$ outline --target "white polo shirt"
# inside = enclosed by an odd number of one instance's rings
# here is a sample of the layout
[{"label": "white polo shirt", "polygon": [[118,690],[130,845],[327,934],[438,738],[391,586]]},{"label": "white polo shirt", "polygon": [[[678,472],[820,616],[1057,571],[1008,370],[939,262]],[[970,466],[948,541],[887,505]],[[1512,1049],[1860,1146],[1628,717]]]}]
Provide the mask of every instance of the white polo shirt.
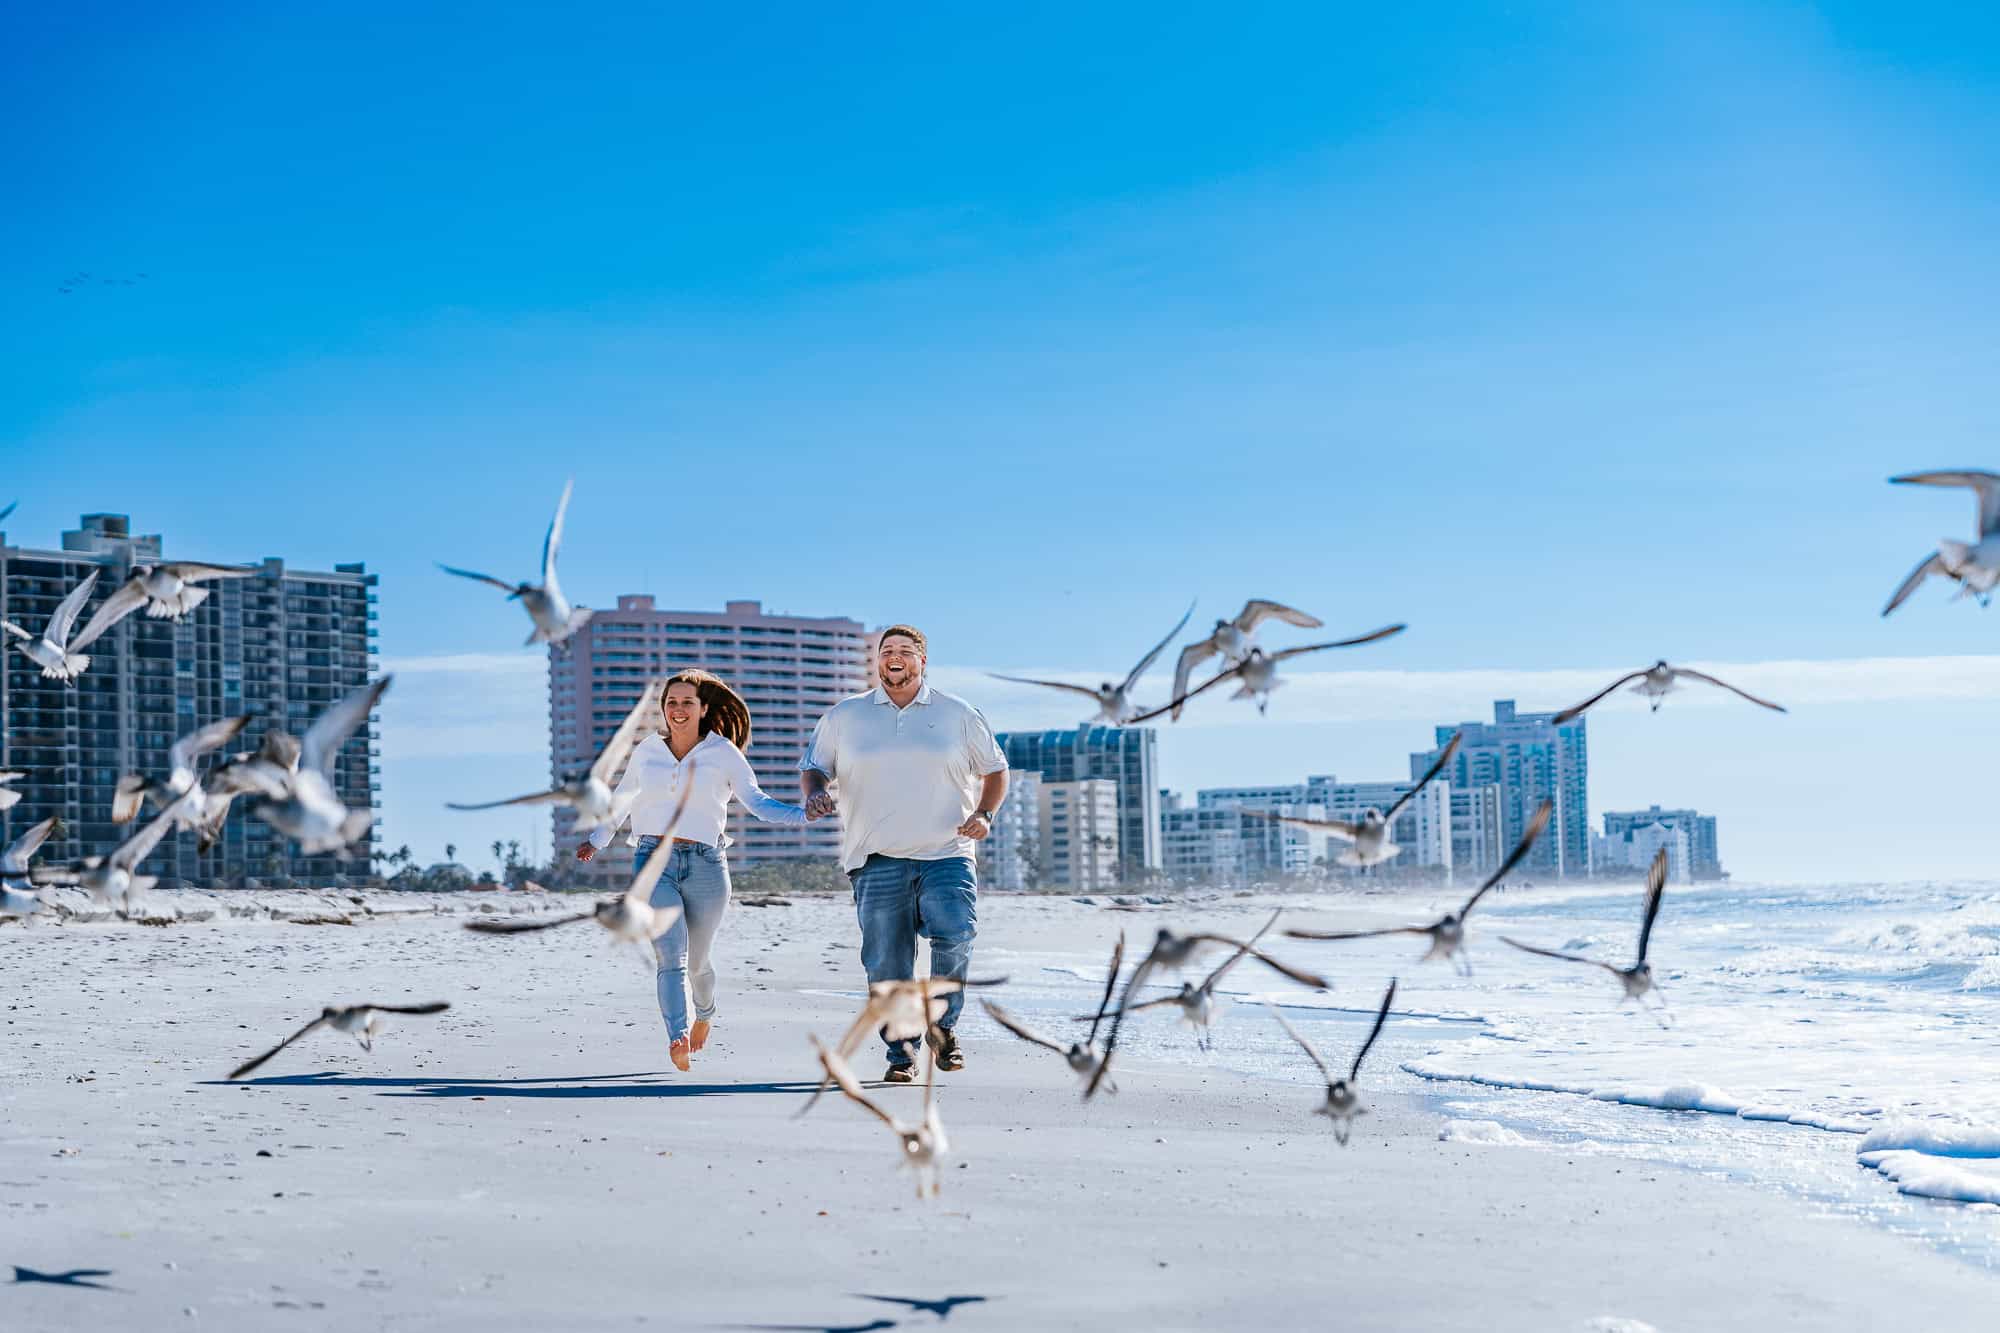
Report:
[{"label": "white polo shirt", "polygon": [[881,687],[839,701],[818,722],[799,769],[819,771],[838,786],[839,815],[842,823],[842,868],[853,871],[875,854],[920,860],[975,856],[975,843],[956,831],[975,811],[983,777],[1008,769],[1007,761],[982,713],[966,701],[933,688],[926,682],[908,706],[898,709]]}]

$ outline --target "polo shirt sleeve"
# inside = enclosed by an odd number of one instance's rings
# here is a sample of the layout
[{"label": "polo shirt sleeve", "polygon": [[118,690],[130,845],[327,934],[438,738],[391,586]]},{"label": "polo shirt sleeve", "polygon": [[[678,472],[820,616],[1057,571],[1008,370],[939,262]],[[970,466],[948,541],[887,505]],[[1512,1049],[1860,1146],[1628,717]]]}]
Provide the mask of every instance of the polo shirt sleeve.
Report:
[{"label": "polo shirt sleeve", "polygon": [[1007,770],[1009,766],[1004,753],[984,715],[976,707],[966,705],[963,732],[969,766],[973,771],[982,777]]},{"label": "polo shirt sleeve", "polygon": [[800,771],[818,771],[830,780],[837,780],[838,724],[838,705],[821,716],[817,723],[804,755],[798,765]]}]

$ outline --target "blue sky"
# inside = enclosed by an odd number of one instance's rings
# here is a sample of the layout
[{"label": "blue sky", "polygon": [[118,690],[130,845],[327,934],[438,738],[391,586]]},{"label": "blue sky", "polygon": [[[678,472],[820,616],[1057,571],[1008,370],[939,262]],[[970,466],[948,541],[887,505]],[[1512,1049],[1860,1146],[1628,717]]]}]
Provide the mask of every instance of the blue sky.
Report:
[{"label": "blue sky", "polygon": [[[1407,619],[1410,634],[1336,665],[1390,673],[1365,697],[1316,680],[1257,721],[1219,703],[1162,743],[1172,785],[1397,774],[1432,722],[1479,714],[1485,684],[1557,707],[1573,677],[1668,658],[1734,664],[1796,710],[1780,720],[1679,699],[1657,718],[1607,712],[1594,731],[1594,805],[1692,803],[1721,815],[1724,861],[1746,877],[1990,874],[1991,813],[1977,738],[2000,706],[1992,617],[1933,591],[1884,623],[1880,603],[1936,538],[1970,529],[1970,497],[1885,487],[1894,471],[1997,465],[1992,364],[2000,330],[2000,20],[1952,5],[1458,5],[1408,16],[1364,6],[768,8],[758,16],[601,6],[582,16],[489,7],[101,7],[15,15],[0,66],[10,207],[0,210],[0,429],[14,541],[49,542],[83,510],[119,509],[187,556],[366,562],[382,574],[383,652],[406,669],[388,719],[385,823],[392,843],[482,845],[501,826],[436,810],[442,798],[533,784],[545,764],[537,674],[511,609],[435,572],[433,559],[525,574],[564,476],[577,476],[564,582],[587,605],[633,590],[696,607],[752,596],[777,609],[917,621],[1000,726],[1068,722],[1068,705],[977,685],[976,668],[1117,672],[1198,596],[1203,618],[1264,594],[1311,608],[1341,632]],[[1886,845],[1855,827],[1858,811],[1902,820],[1908,838]],[[74,271],[148,280],[57,292]]]}]

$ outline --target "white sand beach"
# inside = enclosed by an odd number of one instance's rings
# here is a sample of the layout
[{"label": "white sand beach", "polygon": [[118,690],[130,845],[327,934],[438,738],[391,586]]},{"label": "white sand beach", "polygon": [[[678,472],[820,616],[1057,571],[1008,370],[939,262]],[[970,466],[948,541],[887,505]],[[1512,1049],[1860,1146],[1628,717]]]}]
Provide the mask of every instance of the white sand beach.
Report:
[{"label": "white sand beach", "polygon": [[[1068,1070],[971,1011],[961,1029],[969,1066],[939,1081],[953,1152],[940,1199],[919,1201],[883,1127],[836,1097],[795,1121],[814,1071],[806,1034],[840,1032],[860,985],[854,920],[844,901],[734,908],[718,956],[724,1007],[713,1041],[686,1076],[669,1067],[647,967],[592,926],[508,939],[465,933],[462,914],[351,915],[352,926],[244,919],[165,926],[78,923],[0,929],[7,1002],[0,1142],[1,1327],[12,1329],[559,1329],[767,1327],[898,1329],[1306,1328],[1468,1330],[1976,1329],[1990,1327],[1995,1277],[1921,1243],[1746,1183],[1615,1157],[1441,1139],[1436,1089],[1396,1067],[1413,1048],[1392,1049],[1363,1076],[1376,1100],[1345,1150],[1309,1112],[1320,1093],[1303,1062],[1293,1083],[1242,1075],[1163,1034],[1119,1064],[1120,1093],[1083,1105]],[[974,973],[1018,970],[1093,1005],[1090,982],[1048,977],[1038,957],[1098,954],[1122,928],[1138,943],[1165,922],[1254,930],[1255,901],[1121,913],[1060,898],[986,897]],[[439,1000],[450,1013],[394,1022],[369,1055],[339,1033],[318,1032],[235,1086],[222,1075],[332,1003]],[[1328,1058],[1343,1064],[1351,1027],[1327,1027]],[[914,1114],[921,1087],[878,1093]],[[1228,1025],[1266,1021],[1241,1006]]]}]

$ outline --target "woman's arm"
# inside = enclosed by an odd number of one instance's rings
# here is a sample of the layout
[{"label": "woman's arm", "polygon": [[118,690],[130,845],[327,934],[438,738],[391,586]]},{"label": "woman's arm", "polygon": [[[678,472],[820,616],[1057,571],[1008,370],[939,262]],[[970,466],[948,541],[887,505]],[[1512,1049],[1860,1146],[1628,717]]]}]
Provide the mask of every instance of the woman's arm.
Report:
[{"label": "woman's arm", "polygon": [[734,745],[725,741],[726,753],[724,775],[737,799],[752,816],[764,822],[798,826],[807,822],[805,810],[770,796],[762,790],[748,761]]},{"label": "woman's arm", "polygon": [[[622,809],[625,813],[619,818],[602,824],[588,837],[589,845],[600,850],[609,845],[617,830],[625,823],[643,791],[641,752],[636,746],[613,793],[613,809]],[[652,737],[638,743],[644,747]]]}]

